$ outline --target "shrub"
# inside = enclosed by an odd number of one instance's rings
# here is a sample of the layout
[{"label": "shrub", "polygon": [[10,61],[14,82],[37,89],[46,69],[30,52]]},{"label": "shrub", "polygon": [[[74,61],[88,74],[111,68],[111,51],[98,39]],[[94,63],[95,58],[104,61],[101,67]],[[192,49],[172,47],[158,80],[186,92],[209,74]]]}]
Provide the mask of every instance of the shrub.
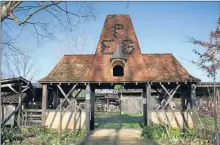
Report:
[{"label": "shrub", "polygon": [[145,126],[143,129],[142,133],[142,137],[149,139],[155,140],[167,138],[172,138],[181,139],[179,138],[188,139],[194,139],[198,138],[198,137],[197,133],[195,129],[188,128],[184,129],[172,128],[166,125],[156,124],[153,123],[148,126]]},{"label": "shrub", "polygon": [[158,124],[152,124],[148,126],[146,126],[144,127],[142,132],[142,136],[145,138],[155,140],[163,138],[166,136],[166,129],[164,125]]}]

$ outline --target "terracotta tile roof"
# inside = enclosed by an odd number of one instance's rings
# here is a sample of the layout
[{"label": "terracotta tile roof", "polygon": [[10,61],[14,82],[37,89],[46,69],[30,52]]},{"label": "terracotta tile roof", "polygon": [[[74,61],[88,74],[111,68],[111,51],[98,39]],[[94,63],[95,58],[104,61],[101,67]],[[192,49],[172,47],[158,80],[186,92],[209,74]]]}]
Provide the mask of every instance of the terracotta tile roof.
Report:
[{"label": "terracotta tile roof", "polygon": [[39,81],[40,82],[63,82],[82,81],[86,81],[87,79],[88,74],[91,69],[92,64],[94,56],[95,55],[65,55],[58,63],[50,73],[44,78]]},{"label": "terracotta tile roof", "polygon": [[[140,49],[133,25],[129,16],[127,15],[108,15],[105,22],[97,47],[95,55],[65,55],[61,60],[49,74],[48,76],[44,78],[39,81],[40,83],[47,82],[138,82],[161,81],[170,81],[168,82],[177,81],[189,81],[195,79],[192,81],[199,81],[192,77],[172,54],[142,54]],[[121,50],[124,54],[127,60],[124,67],[124,76],[118,77],[113,76],[113,72],[112,65],[110,61],[112,55],[116,50],[118,44]]]}]

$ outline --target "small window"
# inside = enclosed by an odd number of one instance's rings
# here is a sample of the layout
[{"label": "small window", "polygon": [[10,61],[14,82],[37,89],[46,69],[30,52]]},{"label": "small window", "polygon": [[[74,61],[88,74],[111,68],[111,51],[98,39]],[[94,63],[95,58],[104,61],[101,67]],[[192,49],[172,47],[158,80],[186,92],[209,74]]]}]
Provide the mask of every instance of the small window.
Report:
[{"label": "small window", "polygon": [[124,74],[124,69],[121,65],[117,65],[113,67],[113,76],[123,76]]}]

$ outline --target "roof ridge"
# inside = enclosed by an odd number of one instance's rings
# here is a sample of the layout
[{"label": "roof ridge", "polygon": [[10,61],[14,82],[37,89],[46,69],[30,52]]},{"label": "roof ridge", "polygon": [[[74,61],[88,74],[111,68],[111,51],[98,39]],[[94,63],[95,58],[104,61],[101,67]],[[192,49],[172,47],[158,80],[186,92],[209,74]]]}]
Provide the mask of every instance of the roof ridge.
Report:
[{"label": "roof ridge", "polygon": [[144,53],[141,55],[174,55],[171,53],[148,53],[144,54]]},{"label": "roof ridge", "polygon": [[83,56],[92,55],[96,55],[94,54],[66,54],[63,56]]}]

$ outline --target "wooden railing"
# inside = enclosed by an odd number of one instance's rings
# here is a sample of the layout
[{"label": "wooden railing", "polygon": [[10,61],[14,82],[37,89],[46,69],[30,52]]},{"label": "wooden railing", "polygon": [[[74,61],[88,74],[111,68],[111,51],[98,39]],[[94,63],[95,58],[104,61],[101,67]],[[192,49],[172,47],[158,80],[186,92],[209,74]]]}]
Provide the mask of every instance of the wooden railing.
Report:
[{"label": "wooden railing", "polygon": [[23,109],[22,112],[22,125],[25,126],[39,125],[41,124],[42,110],[43,109]]}]

